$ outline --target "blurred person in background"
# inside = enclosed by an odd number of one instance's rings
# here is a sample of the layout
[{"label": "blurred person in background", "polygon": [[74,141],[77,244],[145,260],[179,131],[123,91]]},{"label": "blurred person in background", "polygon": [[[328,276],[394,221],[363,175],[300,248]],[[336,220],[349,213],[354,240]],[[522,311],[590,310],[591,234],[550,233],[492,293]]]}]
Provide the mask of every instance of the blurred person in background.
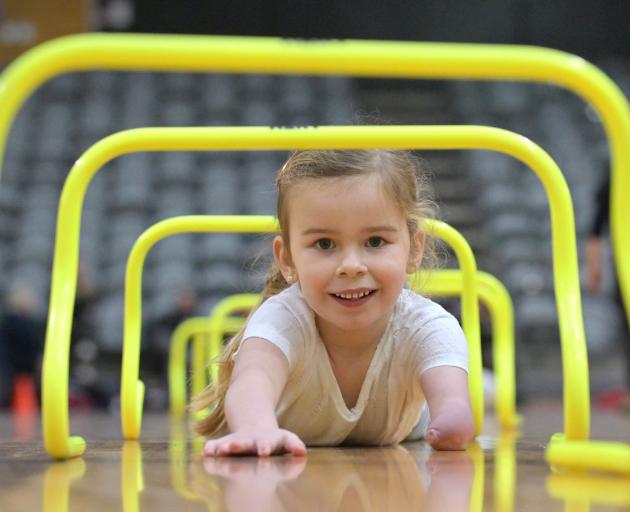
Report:
[{"label": "blurred person in background", "polygon": [[104,409],[108,408],[113,397],[118,395],[118,386],[117,381],[107,370],[110,362],[101,349],[101,343],[95,337],[96,330],[95,311],[97,303],[97,293],[94,283],[93,273],[89,265],[84,261],[80,261],[77,276],[76,296],[73,313],[71,341],[70,375],[69,390],[69,401],[71,409],[89,410],[93,408]]}]

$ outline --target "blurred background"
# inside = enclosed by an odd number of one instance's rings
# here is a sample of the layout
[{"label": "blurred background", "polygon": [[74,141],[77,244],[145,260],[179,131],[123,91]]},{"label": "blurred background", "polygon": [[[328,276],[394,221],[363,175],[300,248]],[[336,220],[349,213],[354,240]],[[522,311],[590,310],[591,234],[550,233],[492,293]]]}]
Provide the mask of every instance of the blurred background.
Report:
[{"label": "blurred background", "polygon": [[[149,126],[343,125],[376,121],[383,124],[481,124],[507,128],[529,137],[549,152],[566,175],[574,202],[583,282],[583,299],[593,390],[598,393],[624,386],[627,379],[623,350],[630,340],[619,308],[608,243],[604,247],[602,282],[589,285],[584,262],[587,241],[594,236],[607,239],[606,219],[598,221],[598,200],[608,172],[608,147],[597,115],[577,96],[547,84],[359,79],[341,77],[119,72],[105,71],[65,74],[40,87],[19,112],[9,136],[0,189],[0,290],[4,298],[0,312],[0,404],[9,407],[15,374],[37,374],[43,347],[58,200],[67,173],[81,153],[104,136],[126,128]],[[23,0],[0,2],[0,63],[4,66],[32,46],[61,35],[93,31],[281,36],[293,38],[340,38],[524,44],[546,46],[578,54],[600,67],[630,95],[630,3],[617,1],[463,0],[379,2],[375,1],[201,1],[172,2],[151,0]],[[71,351],[71,408],[115,408],[118,392],[122,333],[124,268],[133,242],[153,222],[176,215],[209,213],[275,214],[274,175],[287,153],[139,153],[120,158],[107,165],[91,183],[83,209],[80,270]],[[444,219],[459,229],[473,246],[480,268],[500,277],[512,294],[516,316],[518,388],[520,400],[561,396],[560,346],[552,280],[549,210],[543,187],[531,171],[507,156],[482,151],[422,153]],[[166,359],[172,330],[185,317],[207,313],[218,300],[232,293],[258,290],[270,256],[268,237],[248,235],[181,235],[160,242],[146,259],[143,286],[142,378],[147,382],[147,409],[161,409],[167,406]],[[489,347],[492,326],[484,313],[485,365],[491,366]],[[457,300],[440,301],[457,314]],[[447,253],[443,265],[455,266]]]}]

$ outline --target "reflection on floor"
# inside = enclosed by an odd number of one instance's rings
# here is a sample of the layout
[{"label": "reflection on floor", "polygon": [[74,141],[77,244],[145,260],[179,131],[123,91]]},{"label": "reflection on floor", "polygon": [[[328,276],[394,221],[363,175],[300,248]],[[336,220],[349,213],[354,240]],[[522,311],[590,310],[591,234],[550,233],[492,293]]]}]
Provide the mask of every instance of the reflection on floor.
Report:
[{"label": "reflection on floor", "polygon": [[[562,421],[560,404],[538,404],[523,410],[525,421],[521,433],[496,433],[491,420],[475,445],[465,452],[434,452],[422,442],[395,447],[312,449],[306,458],[276,457],[261,459],[246,457],[223,459],[205,459],[199,455],[204,440],[191,438],[184,423],[170,423],[166,416],[146,416],[142,442],[121,441],[118,419],[107,416],[87,415],[72,418],[72,432],[87,437],[88,447],[84,457],[64,462],[52,462],[43,450],[37,417],[0,417],[0,511],[128,510],[161,510],[292,511],[296,510],[339,511],[371,510],[376,511],[424,510],[428,511],[597,510],[630,510],[630,475],[622,476],[552,472],[544,460],[544,448],[551,434],[561,429]],[[596,412],[593,416],[593,437],[630,441],[630,417]]]}]

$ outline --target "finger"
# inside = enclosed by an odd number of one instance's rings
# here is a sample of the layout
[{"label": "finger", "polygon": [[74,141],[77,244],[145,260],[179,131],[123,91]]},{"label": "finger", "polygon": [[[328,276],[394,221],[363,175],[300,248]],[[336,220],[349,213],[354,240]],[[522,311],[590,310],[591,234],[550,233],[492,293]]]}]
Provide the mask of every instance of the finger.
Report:
[{"label": "finger", "polygon": [[204,454],[205,455],[210,456],[212,457],[216,455],[216,442],[214,441],[208,441],[205,445],[203,450]]},{"label": "finger", "polygon": [[228,455],[232,453],[233,446],[233,442],[231,440],[227,440],[223,442],[218,444],[215,450],[215,453],[220,456],[224,456]]},{"label": "finger", "polygon": [[272,447],[270,442],[266,440],[260,440],[255,443],[257,444],[256,445],[257,453],[259,457],[267,457],[271,455],[272,451]]},{"label": "finger", "polygon": [[287,434],[285,437],[284,447],[286,452],[296,456],[305,456],[307,452],[306,447],[304,443],[300,438],[293,434]]},{"label": "finger", "polygon": [[249,439],[231,439],[219,447],[217,451],[219,455],[224,456],[232,454],[236,454],[255,453],[255,444],[253,440]]},{"label": "finger", "polygon": [[251,453],[256,453],[256,440],[247,438],[249,439],[237,439],[232,441],[232,453],[238,454]]}]

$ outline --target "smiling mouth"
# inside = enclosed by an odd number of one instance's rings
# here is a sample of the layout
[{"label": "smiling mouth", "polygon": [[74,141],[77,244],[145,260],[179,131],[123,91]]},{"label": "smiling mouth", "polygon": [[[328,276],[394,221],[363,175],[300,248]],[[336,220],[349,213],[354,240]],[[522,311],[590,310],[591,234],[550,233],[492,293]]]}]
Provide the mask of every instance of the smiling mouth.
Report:
[{"label": "smiling mouth", "polygon": [[345,301],[355,301],[366,298],[370,296],[376,292],[376,290],[363,290],[359,291],[335,293],[330,294],[336,298]]}]

